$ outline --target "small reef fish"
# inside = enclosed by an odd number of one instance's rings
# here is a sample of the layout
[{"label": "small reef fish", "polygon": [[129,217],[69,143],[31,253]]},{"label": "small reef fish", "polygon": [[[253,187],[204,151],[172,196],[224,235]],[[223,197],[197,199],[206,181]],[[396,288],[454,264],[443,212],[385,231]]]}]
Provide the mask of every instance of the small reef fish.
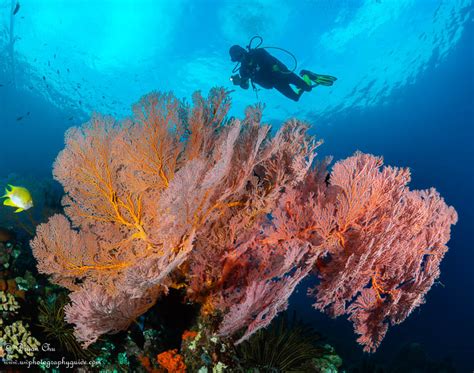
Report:
[{"label": "small reef fish", "polygon": [[20,4],[21,3],[17,2],[12,14],[15,15],[17,14],[20,8]]},{"label": "small reef fish", "polygon": [[27,112],[26,115],[20,116],[16,118],[16,121],[21,121],[25,116],[29,116],[30,114],[30,112]]},{"label": "small reef fish", "polygon": [[6,193],[2,198],[6,198],[3,203],[4,205],[9,206],[16,207],[15,213],[23,211],[33,207],[33,201],[30,193],[27,189],[23,187],[15,186],[8,184],[11,190],[5,189]]}]

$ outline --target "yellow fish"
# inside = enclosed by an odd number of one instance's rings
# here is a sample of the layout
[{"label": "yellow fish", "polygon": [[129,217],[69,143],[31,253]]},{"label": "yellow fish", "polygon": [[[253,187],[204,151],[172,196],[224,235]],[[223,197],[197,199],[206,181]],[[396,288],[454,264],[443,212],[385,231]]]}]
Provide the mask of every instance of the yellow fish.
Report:
[{"label": "yellow fish", "polygon": [[33,201],[30,192],[26,188],[22,187],[14,186],[9,184],[7,185],[11,188],[10,192],[6,187],[6,194],[1,197],[6,199],[3,204],[9,206],[16,207],[15,213],[23,211],[33,207]]}]

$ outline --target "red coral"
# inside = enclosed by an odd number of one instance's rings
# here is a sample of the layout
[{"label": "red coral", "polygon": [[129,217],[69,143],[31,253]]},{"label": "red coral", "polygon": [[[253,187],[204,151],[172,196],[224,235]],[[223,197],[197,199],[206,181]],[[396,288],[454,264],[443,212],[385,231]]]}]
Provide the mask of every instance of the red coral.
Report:
[{"label": "red coral", "polygon": [[193,331],[185,330],[182,335],[182,339],[183,341],[192,340],[196,337],[198,333],[195,331]]},{"label": "red coral", "polygon": [[177,349],[172,349],[174,350],[169,350],[164,352],[157,355],[157,361],[160,365],[162,367],[169,373],[186,373],[186,366],[184,362],[183,358],[178,352],[177,354]]},{"label": "red coral", "polygon": [[331,174],[329,189],[334,189],[333,213],[321,224],[314,224],[314,234],[321,236],[321,226],[332,226],[329,232],[325,227],[328,254],[326,263],[319,273],[321,281],[313,293],[317,300],[315,307],[336,316],[347,313],[354,323],[356,332],[362,336],[358,339],[366,351],[375,351],[387,331],[388,323],[395,324],[402,322],[417,306],[424,302],[424,296],[439,276],[439,264],[447,249],[446,244],[450,236],[450,226],[456,223],[457,217],[455,210],[447,205],[434,189],[426,191],[410,191],[406,185],[409,181],[409,170],[382,166],[382,159],[369,155],[358,153],[353,156],[336,164]]},{"label": "red coral", "polygon": [[299,276],[310,264],[320,278],[320,284],[311,292],[316,298],[315,307],[336,316],[347,313],[360,337],[359,341],[366,351],[374,351],[383,339],[390,324],[400,323],[418,306],[424,302],[424,296],[439,275],[439,264],[447,249],[446,244],[450,236],[450,226],[456,223],[457,217],[455,210],[447,205],[433,188],[427,191],[410,191],[406,185],[409,181],[409,170],[382,166],[382,159],[357,152],[354,156],[335,164],[328,184],[326,180],[325,163],[313,169],[302,183],[285,191],[276,208],[271,211],[272,217],[264,226],[263,232],[258,232],[247,243],[241,243],[234,255],[247,267],[245,282],[236,282],[221,291],[221,308],[227,310],[220,331],[221,335],[231,334],[245,326],[246,330],[239,342],[247,338],[260,327],[267,325],[276,313],[286,307],[286,302],[294,288],[292,278],[300,280]]}]

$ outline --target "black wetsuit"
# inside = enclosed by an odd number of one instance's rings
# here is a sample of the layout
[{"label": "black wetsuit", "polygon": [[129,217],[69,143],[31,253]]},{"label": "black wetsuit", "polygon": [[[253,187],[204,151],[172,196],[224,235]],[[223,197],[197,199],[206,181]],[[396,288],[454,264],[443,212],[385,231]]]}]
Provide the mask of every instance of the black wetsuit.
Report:
[{"label": "black wetsuit", "polygon": [[[247,90],[249,86],[249,80],[267,89],[275,88],[284,95],[297,102],[303,91],[311,91],[311,87],[297,75],[289,70],[283,63],[271,55],[265,49],[259,48],[249,50],[241,62],[241,66],[239,72],[241,79],[240,86]],[[294,91],[290,84],[294,85],[301,89],[300,94]]]}]

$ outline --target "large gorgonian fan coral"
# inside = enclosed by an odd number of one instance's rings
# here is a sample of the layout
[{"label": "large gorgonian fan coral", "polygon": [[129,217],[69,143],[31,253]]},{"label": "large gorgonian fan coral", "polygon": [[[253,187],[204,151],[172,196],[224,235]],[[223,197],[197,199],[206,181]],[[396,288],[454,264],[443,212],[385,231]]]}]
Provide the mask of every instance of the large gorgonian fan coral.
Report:
[{"label": "large gorgonian fan coral", "polygon": [[[66,147],[58,157],[54,166],[54,177],[64,185],[66,196],[63,201],[67,217],[58,214],[38,227],[37,234],[31,245],[38,262],[39,271],[51,274],[53,281],[72,290],[72,304],[66,308],[66,319],[76,325],[76,336],[87,345],[95,341],[99,335],[127,327],[132,320],[147,310],[172,283],[171,274],[185,262],[192,250],[196,235],[212,237],[213,224],[229,211],[254,227],[273,203],[282,189],[300,181],[311,164],[316,144],[304,141],[305,125],[290,121],[273,140],[268,137],[269,127],[260,125],[260,108],[250,108],[244,121],[225,120],[229,107],[229,98],[225,91],[216,88],[206,100],[198,92],[194,97],[194,107],[179,102],[172,94],[149,94],[133,107],[133,118],[117,123],[110,118],[95,116],[83,127],[70,129],[66,135]],[[255,167],[260,169],[261,181],[256,182]]]},{"label": "large gorgonian fan coral", "polygon": [[226,119],[230,104],[228,93],[221,89],[213,89],[206,100],[197,92],[190,107],[170,94],[150,93],[134,106],[132,118],[116,123],[112,118],[95,116],[83,127],[70,129],[66,135],[66,146],[55,161],[54,176],[64,187],[67,196],[63,200],[66,216],[56,215],[40,226],[31,244],[41,272],[51,274],[53,281],[71,290],[71,303],[65,308],[67,321],[75,324],[75,335],[86,347],[102,334],[126,329],[132,320],[147,310],[172,286],[186,289],[187,299],[201,304],[202,315],[219,315],[221,321],[214,332],[222,336],[235,336],[238,343],[269,324],[278,312],[286,309],[289,297],[301,280],[312,272],[322,279],[315,290],[316,307],[333,315],[349,314],[365,350],[374,351],[385,335],[388,325],[401,322],[419,305],[439,274],[439,268],[456,214],[435,191],[408,191],[409,171],[382,166],[381,158],[359,153],[335,165],[328,180],[328,160],[313,166],[318,143],[306,134],[307,125],[295,120],[286,122],[272,138],[268,126],[261,124],[262,107],[248,107],[243,121]]},{"label": "large gorgonian fan coral", "polygon": [[366,351],[375,351],[385,335],[389,325],[401,323],[417,306],[424,302],[424,297],[440,274],[439,265],[447,249],[446,244],[450,236],[450,228],[458,219],[454,209],[448,206],[434,189],[423,191],[410,191],[407,186],[410,176],[408,169],[382,167],[382,158],[356,152],[355,156],[335,163],[328,182],[323,182],[321,166],[311,170],[304,182],[283,196],[278,207],[273,213],[275,217],[266,233],[265,243],[290,245],[295,239],[313,245],[313,251],[321,248],[314,269],[320,280],[319,285],[311,292],[316,298],[315,308],[326,311],[333,316],[348,314]]}]

